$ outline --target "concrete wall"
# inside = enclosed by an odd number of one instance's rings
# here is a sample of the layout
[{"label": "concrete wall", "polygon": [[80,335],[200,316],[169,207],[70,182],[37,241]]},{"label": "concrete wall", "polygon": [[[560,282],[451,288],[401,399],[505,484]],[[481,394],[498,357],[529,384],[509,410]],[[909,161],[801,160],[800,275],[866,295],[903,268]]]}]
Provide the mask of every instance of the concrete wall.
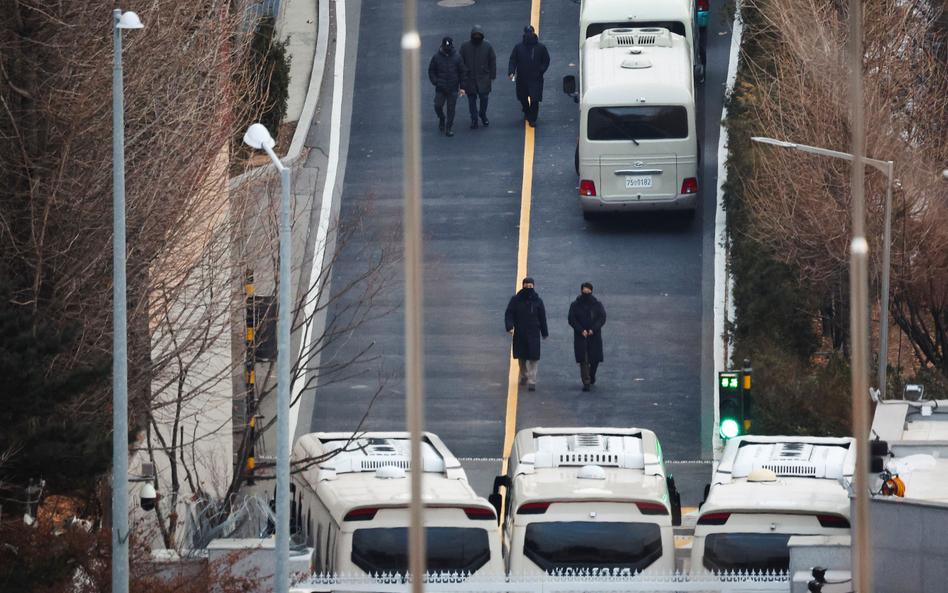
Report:
[{"label": "concrete wall", "polygon": [[[875,591],[889,593],[940,593],[948,590],[948,504],[905,499],[876,497],[871,502],[874,579]],[[944,487],[948,490],[948,480]]]}]

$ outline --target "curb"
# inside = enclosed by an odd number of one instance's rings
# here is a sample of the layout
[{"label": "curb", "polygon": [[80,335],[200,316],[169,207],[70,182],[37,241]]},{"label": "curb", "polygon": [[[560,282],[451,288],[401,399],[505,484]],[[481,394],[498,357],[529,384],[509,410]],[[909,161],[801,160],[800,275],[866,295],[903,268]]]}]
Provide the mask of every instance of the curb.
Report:
[{"label": "curb", "polygon": [[329,0],[317,0],[318,6],[318,20],[317,41],[309,85],[302,112],[289,149],[285,158],[284,164],[291,165],[300,155],[306,138],[308,134],[321,93],[321,85],[325,70],[326,59],[328,51],[329,11]]}]

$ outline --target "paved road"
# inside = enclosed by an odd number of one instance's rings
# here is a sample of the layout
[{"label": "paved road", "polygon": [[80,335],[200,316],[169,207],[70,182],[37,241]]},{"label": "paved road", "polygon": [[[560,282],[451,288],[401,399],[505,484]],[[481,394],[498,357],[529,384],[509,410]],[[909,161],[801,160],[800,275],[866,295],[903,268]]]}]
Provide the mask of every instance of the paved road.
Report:
[{"label": "paved road", "polygon": [[[538,33],[552,55],[536,135],[528,270],[547,306],[551,335],[543,346],[537,393],[521,392],[515,426],[611,425],[648,427],[658,433],[669,461],[709,460],[712,392],[711,340],[712,244],[718,127],[730,36],[714,4],[707,34],[708,74],[706,86],[699,89],[699,135],[704,159],[699,174],[701,204],[695,222],[664,214],[612,217],[607,221],[585,223],[579,208],[573,160],[578,124],[578,106],[559,91],[562,76],[577,73],[578,4],[563,0],[543,0]],[[423,152],[426,282],[426,429],[439,434],[460,459],[500,459],[505,433],[510,341],[503,327],[503,309],[520,282],[516,275],[525,128],[512,84],[506,77],[506,60],[530,17],[529,0],[481,0],[470,6],[450,9],[429,1],[418,6],[423,48],[423,70],[445,34],[463,42],[475,22],[483,26],[498,55],[498,75],[490,100],[490,127],[469,131],[466,99],[459,100],[454,139],[440,135],[430,102],[434,90],[423,80]],[[363,222],[368,232],[397,224],[402,204],[400,4],[382,0],[346,1],[350,30],[346,73],[353,82],[347,163],[340,212],[344,220],[371,203]],[[379,359],[357,367],[366,373],[357,379],[319,388],[313,409],[312,430],[351,430],[357,425],[381,379],[385,384],[362,428],[378,430],[404,430],[404,412],[402,288],[397,278],[376,310],[394,312],[360,327],[335,354],[342,359],[374,342]],[[603,331],[606,358],[592,393],[582,393],[565,314],[582,281],[592,281],[610,316]],[[365,267],[365,257],[355,243],[345,248],[331,282],[340,287]],[[676,464],[684,477],[685,505],[697,504],[709,464]]]}]

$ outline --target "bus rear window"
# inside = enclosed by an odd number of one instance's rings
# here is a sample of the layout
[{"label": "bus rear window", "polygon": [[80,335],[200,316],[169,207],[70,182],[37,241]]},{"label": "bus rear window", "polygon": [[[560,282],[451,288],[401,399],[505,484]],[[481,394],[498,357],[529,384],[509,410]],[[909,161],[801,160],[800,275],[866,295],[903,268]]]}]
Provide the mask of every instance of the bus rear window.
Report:
[{"label": "bus rear window", "polygon": [[789,571],[789,554],[788,541],[792,534],[752,533],[717,533],[706,536],[703,563],[708,570],[719,572],[730,571]]},{"label": "bus rear window", "polygon": [[644,106],[598,107],[589,109],[587,120],[587,138],[591,141],[614,141],[674,139],[688,138],[689,130],[687,109],[680,104],[670,106]]},{"label": "bus rear window", "polygon": [[[427,527],[426,531],[427,543],[427,570],[434,572],[475,572],[490,560],[490,547],[486,529],[443,527]],[[369,528],[356,530],[353,534],[351,558],[353,563],[364,571],[371,574],[404,574],[408,569],[408,528]]]},{"label": "bus rear window", "polygon": [[686,26],[682,21],[628,21],[605,23],[591,23],[587,26],[586,33],[586,39],[599,34],[608,29],[621,28],[665,28],[672,32],[682,36],[686,36]]},{"label": "bus rear window", "polygon": [[660,526],[652,523],[598,522],[535,522],[527,525],[524,543],[524,555],[545,571],[555,573],[567,570],[604,569],[616,569],[643,570],[663,555]]}]

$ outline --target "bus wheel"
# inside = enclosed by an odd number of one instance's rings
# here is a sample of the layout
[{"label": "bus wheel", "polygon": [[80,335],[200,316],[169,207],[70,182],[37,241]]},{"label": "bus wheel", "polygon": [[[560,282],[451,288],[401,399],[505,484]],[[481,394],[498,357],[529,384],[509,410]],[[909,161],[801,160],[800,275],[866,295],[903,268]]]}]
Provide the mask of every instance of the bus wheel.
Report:
[{"label": "bus wheel", "polygon": [[576,174],[579,175],[579,160],[578,143],[577,145],[574,157],[574,163]]}]

